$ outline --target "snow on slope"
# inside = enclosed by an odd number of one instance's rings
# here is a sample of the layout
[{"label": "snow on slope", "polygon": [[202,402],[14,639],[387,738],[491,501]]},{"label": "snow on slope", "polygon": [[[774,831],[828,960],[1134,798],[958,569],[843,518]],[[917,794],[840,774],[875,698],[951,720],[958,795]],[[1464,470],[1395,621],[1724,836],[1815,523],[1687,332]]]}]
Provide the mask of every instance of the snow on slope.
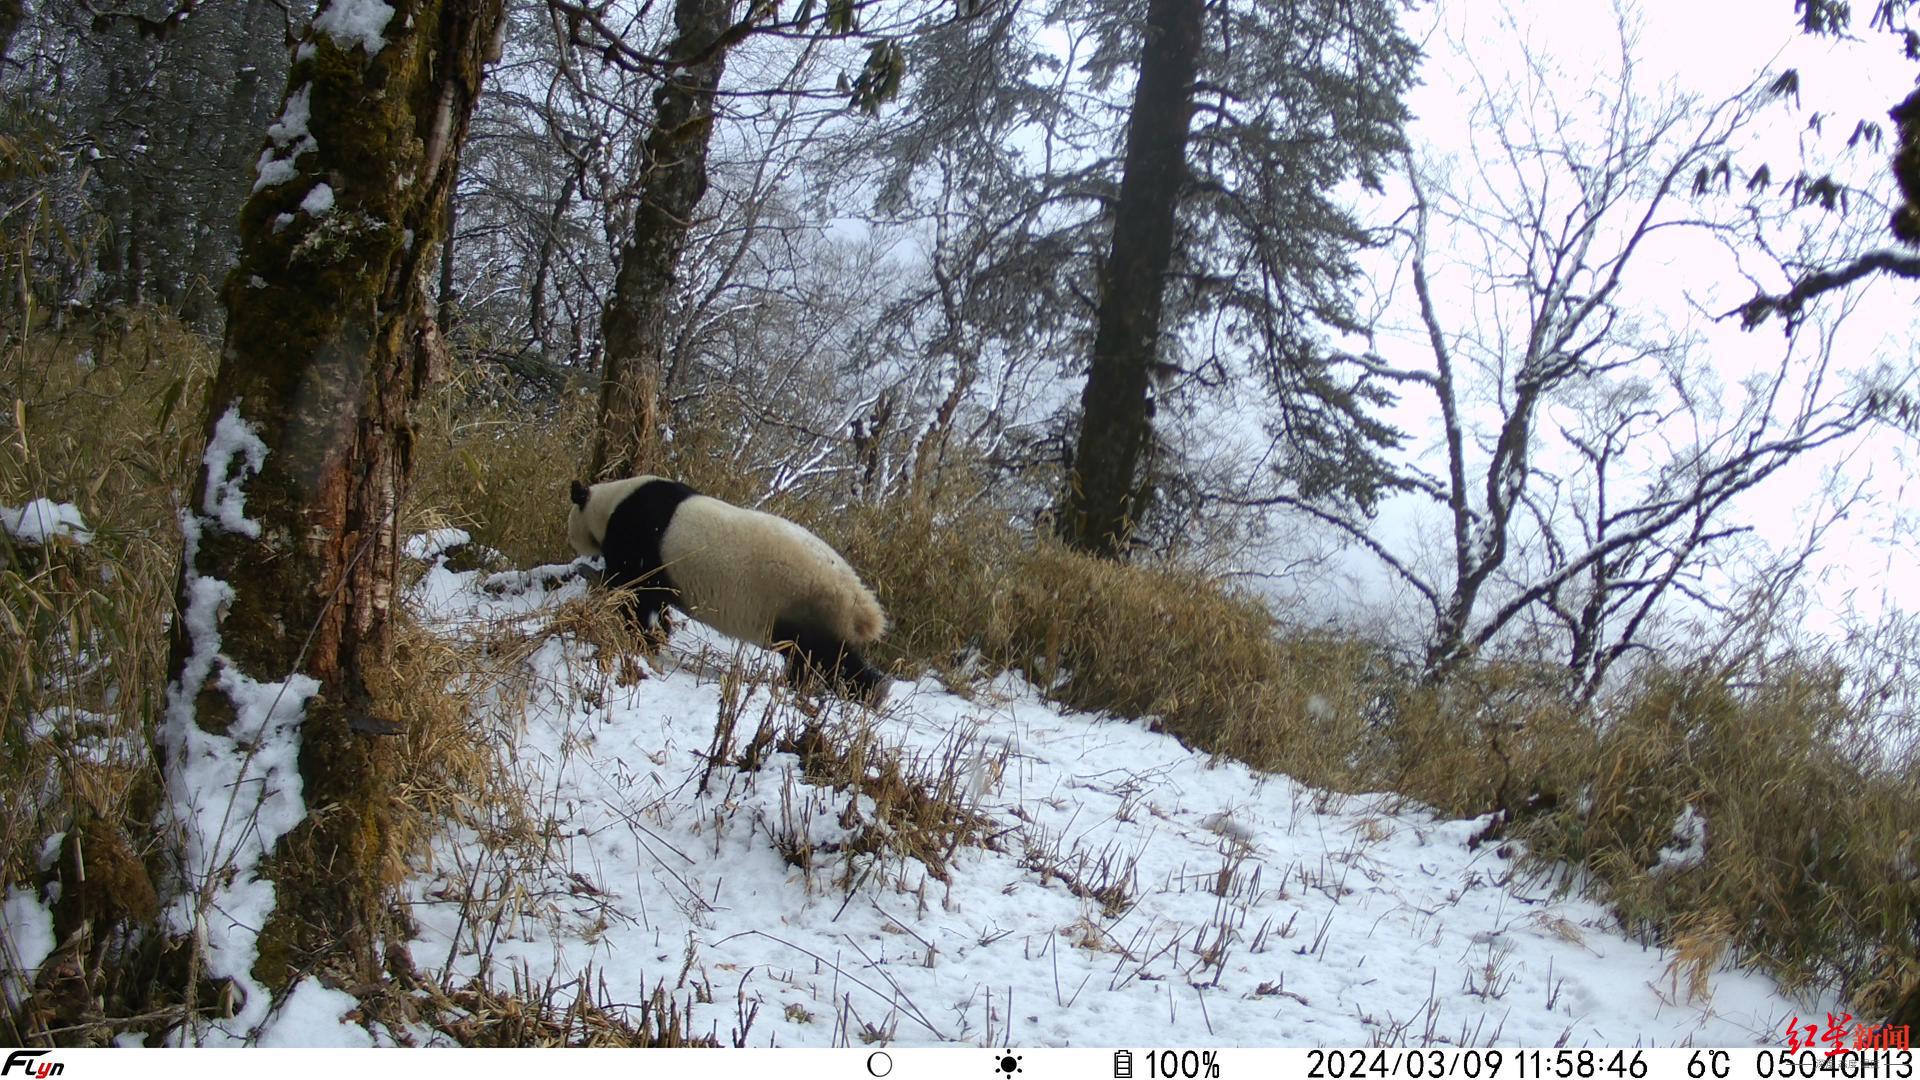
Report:
[{"label": "snow on slope", "polygon": [[[1546,1045],[1775,1045],[1788,1016],[1818,1014],[1834,1002],[1788,1000],[1764,977],[1724,970],[1713,975],[1710,1000],[1690,1000],[1664,952],[1623,938],[1607,910],[1525,878],[1490,845],[1467,847],[1480,822],[1443,820],[1394,796],[1338,796],[1194,754],[1138,722],[1060,712],[1014,676],[960,697],[931,679],[897,684],[876,726],[885,742],[924,756],[958,744],[994,846],[961,849],[943,883],[916,860],[892,858],[849,892],[833,881],[842,864],[825,855],[810,875],[782,860],[773,833],[799,821],[816,844],[841,837],[849,798],[801,783],[797,758],[776,752],[757,773],[720,768],[706,796],[695,791],[722,702],[716,673],[741,649],[696,625],[682,624],[657,674],[626,688],[599,677],[583,646],[554,638],[532,656],[538,687],[522,729],[497,733],[554,825],[545,880],[507,879],[471,830],[441,840],[432,869],[411,882],[420,932],[412,954],[427,969],[451,959],[450,983],[475,975],[485,954],[492,981],[569,982],[590,970],[613,1002],[639,1002],[659,982],[694,1010],[693,1032],[728,1039],[754,1005],[749,1045],[826,1046],[877,1036],[900,1044],[1072,1046],[1465,1044]],[[495,577],[492,590],[436,564],[414,593],[417,608],[453,634],[470,621],[529,613],[583,592],[578,580],[554,586],[558,568]],[[1115,911],[1032,867],[1049,860],[1090,884],[1100,863],[1134,867],[1127,901]],[[521,897],[508,916],[462,916],[460,895]],[[770,703],[764,683],[750,691],[740,743]],[[748,647],[749,663],[772,679],[772,658]]]}]

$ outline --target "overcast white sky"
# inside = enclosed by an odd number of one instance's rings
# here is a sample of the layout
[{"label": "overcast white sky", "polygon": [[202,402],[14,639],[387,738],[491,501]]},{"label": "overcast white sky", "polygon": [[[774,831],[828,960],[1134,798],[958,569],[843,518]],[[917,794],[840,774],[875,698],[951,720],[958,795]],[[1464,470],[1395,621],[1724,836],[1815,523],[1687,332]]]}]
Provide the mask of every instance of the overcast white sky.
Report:
[{"label": "overcast white sky", "polygon": [[[1716,103],[1751,83],[1761,72],[1795,68],[1802,74],[1802,109],[1780,108],[1759,129],[1752,160],[1769,160],[1775,173],[1796,171],[1810,111],[1827,113],[1824,141],[1838,146],[1861,118],[1886,123],[1886,109],[1909,91],[1917,70],[1888,35],[1861,27],[1852,43],[1809,38],[1796,28],[1792,0],[1673,2],[1622,3],[1634,35],[1635,85],[1651,94],[1666,86]],[[1495,3],[1454,0],[1414,11],[1408,24],[1427,46],[1422,85],[1408,99],[1416,118],[1409,135],[1425,161],[1456,155],[1471,143],[1468,116],[1475,67],[1492,82],[1523,81],[1523,57],[1551,58],[1552,87],[1563,103],[1576,102],[1619,62],[1619,20],[1614,5],[1596,0]],[[1841,626],[1846,612],[1870,620],[1887,606],[1920,609],[1920,536],[1910,509],[1916,484],[1913,446],[1883,432],[1848,448],[1845,463],[1835,454],[1776,478],[1737,510],[1740,521],[1776,545],[1801,540],[1822,483],[1838,464],[1847,480],[1868,483],[1875,497],[1829,536],[1824,557],[1809,580],[1817,613],[1806,625],[1829,632]],[[1705,317],[1701,311],[1725,311],[1752,293],[1721,245],[1705,238],[1665,247],[1642,267],[1643,284],[1631,294],[1639,314],[1697,332],[1718,374],[1734,385],[1747,366],[1777,355],[1781,338],[1777,328],[1745,333]],[[1856,370],[1882,358],[1913,367],[1914,289],[1881,282],[1866,289],[1839,342],[1843,366]],[[1392,622],[1404,628],[1415,611],[1368,555],[1354,553],[1340,561],[1349,579],[1308,603],[1343,607],[1357,598],[1394,597]],[[1405,501],[1385,509],[1377,528],[1404,548],[1438,521],[1433,507]],[[1410,393],[1395,419],[1429,448],[1438,441],[1430,401]],[[1420,334],[1385,335],[1373,344],[1384,356],[1410,367],[1431,367]],[[1881,155],[1858,161],[1856,180],[1890,194]],[[1407,202],[1405,191],[1391,190],[1364,208],[1377,220],[1390,220]],[[1391,259],[1366,265],[1369,276],[1384,288],[1396,271]],[[1388,318],[1412,329],[1411,308],[1397,301]],[[1472,298],[1455,292],[1453,313],[1460,316]]]}]

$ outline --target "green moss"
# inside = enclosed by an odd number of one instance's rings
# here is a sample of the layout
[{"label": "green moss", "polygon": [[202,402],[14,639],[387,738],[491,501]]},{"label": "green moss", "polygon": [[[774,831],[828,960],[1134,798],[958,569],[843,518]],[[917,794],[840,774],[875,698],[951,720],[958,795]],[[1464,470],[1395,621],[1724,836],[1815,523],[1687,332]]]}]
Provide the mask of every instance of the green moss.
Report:
[{"label": "green moss", "polygon": [[[297,943],[299,922],[285,904],[277,904],[256,940],[256,960],[252,970],[254,980],[269,988],[290,986],[300,971]],[[281,874],[271,862],[267,869],[278,880]]]}]

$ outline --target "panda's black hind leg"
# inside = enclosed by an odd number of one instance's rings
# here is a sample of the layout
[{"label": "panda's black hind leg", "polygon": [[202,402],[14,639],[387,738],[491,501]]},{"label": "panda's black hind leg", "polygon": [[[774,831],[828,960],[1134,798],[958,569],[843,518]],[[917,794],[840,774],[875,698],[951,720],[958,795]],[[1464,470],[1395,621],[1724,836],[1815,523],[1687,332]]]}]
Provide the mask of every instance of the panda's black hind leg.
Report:
[{"label": "panda's black hind leg", "polygon": [[889,680],[886,675],[871,666],[855,648],[833,635],[802,624],[780,620],[774,624],[773,637],[776,643],[785,645],[787,679],[797,689],[805,689],[812,685],[823,684],[841,695],[877,705]]}]

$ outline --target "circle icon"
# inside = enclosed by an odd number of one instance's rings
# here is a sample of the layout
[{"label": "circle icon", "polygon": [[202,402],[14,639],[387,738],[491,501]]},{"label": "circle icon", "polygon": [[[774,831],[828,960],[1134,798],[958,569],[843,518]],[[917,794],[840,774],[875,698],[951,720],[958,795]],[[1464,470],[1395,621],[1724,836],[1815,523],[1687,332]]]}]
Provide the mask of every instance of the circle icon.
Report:
[{"label": "circle icon", "polygon": [[1015,1055],[1010,1048],[1003,1052],[996,1060],[995,1071],[1003,1076],[1010,1076],[1022,1071],[1020,1063],[1024,1055]]},{"label": "circle icon", "polygon": [[866,1063],[868,1072],[874,1077],[878,1078],[887,1076],[891,1072],[892,1064],[890,1055],[882,1051],[877,1051],[869,1055]]}]

